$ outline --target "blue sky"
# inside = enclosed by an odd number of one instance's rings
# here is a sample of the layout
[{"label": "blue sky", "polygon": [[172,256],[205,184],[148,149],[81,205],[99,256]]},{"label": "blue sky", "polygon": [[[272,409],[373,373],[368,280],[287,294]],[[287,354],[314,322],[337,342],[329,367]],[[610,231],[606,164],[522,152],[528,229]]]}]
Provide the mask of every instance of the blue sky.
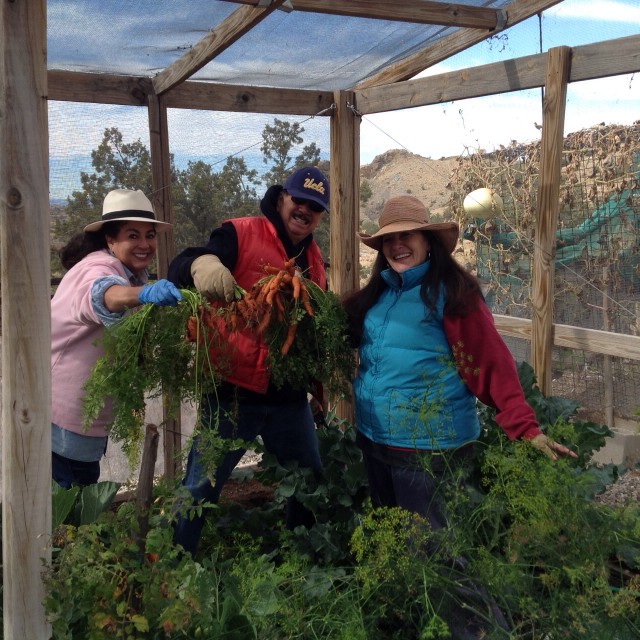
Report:
[{"label": "blue sky", "polygon": [[[365,116],[361,128],[361,163],[365,164],[384,151],[400,148],[434,159],[465,154],[480,148],[491,150],[514,139],[525,144],[539,138],[539,132],[534,123],[541,122],[541,90],[527,91]],[[534,17],[490,41],[482,43],[430,69],[425,76],[537,53],[559,45],[574,46],[632,35],[640,33],[640,0],[565,0],[557,6],[544,12],[541,25]],[[51,192],[52,198],[63,198],[79,185],[79,170],[91,171],[90,152],[98,146],[106,127],[118,126],[126,141],[140,139],[148,145],[147,109],[102,105],[77,105],[51,102],[50,111]],[[228,154],[244,156],[248,163],[261,171],[265,167],[260,161],[261,132],[266,124],[272,124],[274,116],[258,114],[235,114],[170,110],[169,115],[170,149],[180,161],[189,157],[223,163]],[[569,85],[565,133],[576,131],[604,121],[608,124],[630,124],[640,118],[640,73]],[[314,142],[329,156],[329,118],[294,118],[285,116],[281,119],[298,120],[305,129],[305,143]],[[220,149],[219,156],[211,156],[211,149]]]}]

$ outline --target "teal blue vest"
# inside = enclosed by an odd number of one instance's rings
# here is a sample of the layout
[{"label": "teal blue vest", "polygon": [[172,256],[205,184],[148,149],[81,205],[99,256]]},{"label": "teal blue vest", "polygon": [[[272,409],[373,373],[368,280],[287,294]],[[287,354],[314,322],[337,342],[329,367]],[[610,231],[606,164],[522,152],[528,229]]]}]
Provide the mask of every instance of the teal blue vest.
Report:
[{"label": "teal blue vest", "polygon": [[476,439],[480,431],[475,399],[458,374],[443,328],[444,295],[440,291],[436,312],[429,311],[420,297],[420,284],[429,266],[428,261],[399,275],[390,269],[381,274],[388,285],[377,302],[366,314],[359,354],[360,362],[354,385],[354,390],[357,428],[367,437],[380,444],[411,449],[432,450],[456,448]]}]

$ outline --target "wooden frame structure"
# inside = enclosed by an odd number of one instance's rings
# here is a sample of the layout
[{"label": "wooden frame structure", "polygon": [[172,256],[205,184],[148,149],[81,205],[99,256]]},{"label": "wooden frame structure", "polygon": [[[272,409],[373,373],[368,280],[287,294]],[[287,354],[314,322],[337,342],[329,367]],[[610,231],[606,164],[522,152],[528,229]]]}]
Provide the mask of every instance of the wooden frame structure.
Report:
[{"label": "wooden frame structure", "polygon": [[[188,81],[189,77],[274,10],[291,6],[291,0],[228,0],[242,5],[189,51],[152,79],[46,70],[46,0],[0,3],[0,210],[2,318],[2,369],[4,638],[38,640],[51,636],[42,607],[41,557],[47,558],[51,521],[50,488],[50,380],[48,146],[47,99],[140,106],[148,108],[156,212],[162,220],[172,220],[169,180],[167,108],[306,115],[326,112],[331,119],[331,264],[331,288],[339,293],[357,286],[360,115],[539,87],[545,87],[540,188],[538,209],[532,321],[499,316],[495,321],[501,333],[531,339],[535,370],[543,393],[550,392],[550,358],[553,345],[640,359],[640,338],[552,324],[554,234],[558,217],[557,198],[567,82],[640,72],[640,36],[572,48],[560,47],[541,54],[416,80],[408,79],[426,68],[557,3],[562,0],[514,0],[503,11],[422,0],[294,0],[295,10],[389,19],[461,27],[456,33],[367,79],[349,91],[326,92],[230,86]],[[173,249],[173,237],[168,233],[159,247],[159,272],[164,274]],[[165,460],[172,460],[176,441],[170,441]]]}]

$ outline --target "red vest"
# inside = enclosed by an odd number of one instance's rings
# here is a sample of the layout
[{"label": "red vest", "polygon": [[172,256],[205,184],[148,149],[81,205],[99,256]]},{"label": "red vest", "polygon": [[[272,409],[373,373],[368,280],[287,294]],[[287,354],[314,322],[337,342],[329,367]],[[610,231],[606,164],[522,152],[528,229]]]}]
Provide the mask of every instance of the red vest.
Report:
[{"label": "red vest", "polygon": [[[268,264],[282,269],[288,258],[274,226],[264,217],[246,217],[228,220],[236,229],[238,241],[238,258],[232,273],[238,285],[247,291],[259,280],[266,276],[262,266]],[[269,382],[268,357],[268,348],[263,339],[250,330],[240,330],[232,332],[222,328],[221,343],[215,354],[211,354],[225,380],[241,387],[260,393],[266,393]],[[326,288],[326,278],[323,258],[317,245],[313,240],[305,251],[309,267],[305,276],[322,288]]]}]

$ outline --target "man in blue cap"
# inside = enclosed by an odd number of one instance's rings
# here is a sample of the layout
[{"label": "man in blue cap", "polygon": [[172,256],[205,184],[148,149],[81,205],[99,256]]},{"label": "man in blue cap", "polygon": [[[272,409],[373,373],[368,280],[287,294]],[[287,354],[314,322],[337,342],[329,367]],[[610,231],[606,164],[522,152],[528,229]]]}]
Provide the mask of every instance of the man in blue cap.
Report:
[{"label": "man in blue cap", "polygon": [[[185,249],[169,265],[168,278],[179,287],[193,287],[211,299],[233,301],[235,284],[247,291],[265,275],[264,264],[282,268],[291,257],[303,274],[321,287],[327,288],[323,257],[312,236],[329,204],[329,186],[326,177],[315,167],[307,166],[292,172],[283,185],[270,186],[260,204],[263,216],[229,219],[211,233],[208,243],[203,247]],[[307,398],[307,391],[285,385],[277,387],[270,381],[267,364],[268,350],[263,338],[250,329],[241,329],[222,336],[221,343],[228,347],[221,374],[223,378],[215,392],[202,398],[201,429],[217,428],[217,436],[229,439],[243,439],[248,445],[260,435],[267,451],[275,455],[282,465],[292,462],[319,472],[321,465],[314,422]],[[227,452],[215,471],[215,482],[211,484],[206,468],[202,465],[197,436],[189,454],[183,485],[189,490],[195,503],[217,502],[223,486],[246,450],[242,448]],[[175,531],[175,542],[195,556],[205,516],[179,516]],[[314,516],[294,498],[287,502],[286,525],[292,529],[299,525],[311,526]]]}]

